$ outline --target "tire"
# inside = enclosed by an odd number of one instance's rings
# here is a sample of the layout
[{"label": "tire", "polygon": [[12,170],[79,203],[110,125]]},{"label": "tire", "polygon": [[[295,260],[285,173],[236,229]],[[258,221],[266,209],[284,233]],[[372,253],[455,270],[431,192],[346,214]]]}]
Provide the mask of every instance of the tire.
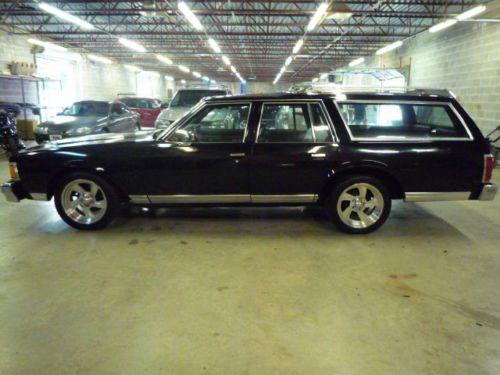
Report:
[{"label": "tire", "polygon": [[80,230],[96,230],[105,228],[118,214],[120,210],[121,203],[115,190],[111,185],[99,176],[89,173],[82,172],[80,173],[73,173],[63,177],[59,183],[54,196],[56,208],[61,218],[69,225]]},{"label": "tire", "polygon": [[352,234],[366,234],[374,231],[384,224],[390,213],[392,200],[388,190],[384,184],[376,178],[369,176],[350,176],[336,183],[326,201],[325,207],[327,212],[338,229],[344,232]]}]

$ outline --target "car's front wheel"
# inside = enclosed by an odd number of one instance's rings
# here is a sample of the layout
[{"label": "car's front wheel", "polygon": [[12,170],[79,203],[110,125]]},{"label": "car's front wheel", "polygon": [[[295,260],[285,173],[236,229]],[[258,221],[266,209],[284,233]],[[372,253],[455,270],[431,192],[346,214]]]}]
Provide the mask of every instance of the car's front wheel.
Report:
[{"label": "car's front wheel", "polygon": [[116,216],[119,211],[120,203],[118,196],[112,186],[99,176],[87,173],[74,173],[65,177],[61,180],[55,193],[55,203],[57,211],[63,220],[72,227],[82,230],[92,230],[101,229],[107,226]]},{"label": "car's front wheel", "polygon": [[381,181],[371,176],[354,176],[343,179],[336,184],[326,202],[326,208],[334,223],[341,231],[354,234],[363,234],[375,231],[385,222],[389,215],[391,208],[391,199],[389,191]]}]

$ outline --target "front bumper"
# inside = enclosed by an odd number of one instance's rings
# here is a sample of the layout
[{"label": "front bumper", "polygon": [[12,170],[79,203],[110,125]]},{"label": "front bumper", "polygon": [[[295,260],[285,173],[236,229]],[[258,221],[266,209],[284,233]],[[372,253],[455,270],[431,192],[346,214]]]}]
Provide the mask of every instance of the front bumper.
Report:
[{"label": "front bumper", "polygon": [[24,199],[29,198],[29,196],[24,189],[20,181],[16,180],[11,180],[7,182],[0,185],[1,191],[5,197],[8,202],[19,202]]},{"label": "front bumper", "polygon": [[483,185],[479,195],[478,200],[483,201],[490,201],[494,200],[498,190],[498,186],[495,184],[491,183],[487,183]]}]

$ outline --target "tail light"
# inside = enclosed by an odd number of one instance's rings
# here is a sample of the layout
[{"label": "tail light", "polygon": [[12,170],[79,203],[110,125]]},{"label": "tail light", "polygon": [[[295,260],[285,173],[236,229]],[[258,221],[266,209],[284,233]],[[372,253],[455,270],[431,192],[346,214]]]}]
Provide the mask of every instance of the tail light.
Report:
[{"label": "tail light", "polygon": [[484,156],[483,177],[482,182],[487,183],[491,181],[494,164],[494,158],[492,154],[488,154]]}]

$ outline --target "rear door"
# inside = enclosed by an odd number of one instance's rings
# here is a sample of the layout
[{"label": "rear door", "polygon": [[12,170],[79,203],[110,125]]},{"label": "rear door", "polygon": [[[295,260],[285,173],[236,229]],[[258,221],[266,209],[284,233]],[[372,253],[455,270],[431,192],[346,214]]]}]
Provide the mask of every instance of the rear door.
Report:
[{"label": "rear door", "polygon": [[255,142],[253,148],[251,163],[251,194],[253,203],[313,203],[326,183],[333,166],[338,160],[338,146],[335,140],[332,125],[326,110],[321,100],[300,100],[298,101],[265,101],[260,104],[260,121],[254,135]]}]

